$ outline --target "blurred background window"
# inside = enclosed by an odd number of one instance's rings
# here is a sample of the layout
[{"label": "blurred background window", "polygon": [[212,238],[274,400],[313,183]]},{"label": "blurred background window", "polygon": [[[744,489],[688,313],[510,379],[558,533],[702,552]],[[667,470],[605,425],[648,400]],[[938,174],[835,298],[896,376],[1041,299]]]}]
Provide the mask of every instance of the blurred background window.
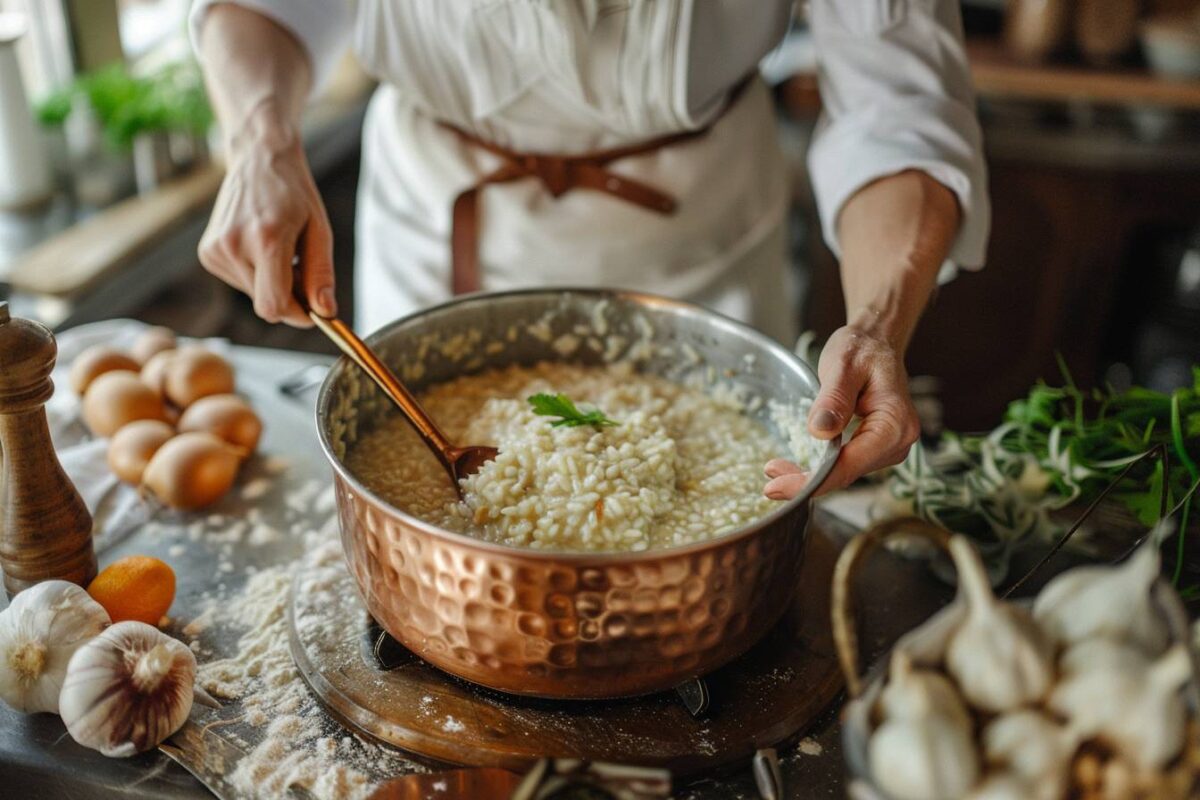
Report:
[{"label": "blurred background window", "polygon": [[74,77],[74,62],[65,6],[61,0],[0,0],[0,12],[20,12],[26,16],[27,33],[16,44],[18,59],[29,96],[36,99],[69,82]]},{"label": "blurred background window", "polygon": [[185,33],[186,18],[190,0],[118,0],[119,26],[120,39],[126,58],[132,62],[144,56],[168,51],[169,55],[180,56],[186,54],[188,45]]},{"label": "blurred background window", "polygon": [[26,15],[28,30],[17,46],[18,56],[29,97],[37,100],[66,85],[78,74],[122,61],[136,67],[143,62],[153,64],[190,57],[186,32],[186,19],[191,0],[0,0],[0,12],[20,12]]}]

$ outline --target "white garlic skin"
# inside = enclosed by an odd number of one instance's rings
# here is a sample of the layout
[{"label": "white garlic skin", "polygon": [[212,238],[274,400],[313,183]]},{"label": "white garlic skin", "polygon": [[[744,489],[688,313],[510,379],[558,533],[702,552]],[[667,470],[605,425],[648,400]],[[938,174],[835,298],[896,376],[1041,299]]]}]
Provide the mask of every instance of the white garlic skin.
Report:
[{"label": "white garlic skin", "polygon": [[973,726],[970,715],[958,691],[952,682],[939,673],[914,667],[911,657],[903,650],[898,649],[893,652],[890,666],[888,682],[880,694],[879,709],[883,719],[913,719],[936,713],[950,718],[964,730],[971,730]]},{"label": "white garlic skin", "polygon": [[1068,647],[1059,658],[1059,671],[1064,677],[1095,669],[1113,669],[1143,671],[1147,670],[1152,662],[1141,649],[1132,644],[1112,639],[1097,638],[1081,641]]},{"label": "white garlic skin", "polygon": [[1142,770],[1157,771],[1179,754],[1184,743],[1187,709],[1179,690],[1193,675],[1192,661],[1185,644],[1176,644],[1146,670],[1095,667],[1064,678],[1051,694],[1048,705],[1056,713],[1066,718],[1070,727],[1081,737],[1099,737],[1113,745],[1121,755]]},{"label": "white garlic skin", "polygon": [[985,758],[991,764],[1000,764],[1034,788],[1029,797],[1058,799],[1066,785],[1070,763],[1078,744],[1075,733],[1036,710],[1021,709],[995,718],[984,728],[982,742]]},{"label": "white garlic skin", "polygon": [[1035,791],[1025,779],[1010,773],[998,773],[989,776],[965,796],[962,800],[1032,800],[1035,796]]},{"label": "white garlic skin", "polygon": [[1160,574],[1160,555],[1153,541],[1148,541],[1124,563],[1115,567],[1103,566],[1078,567],[1056,577],[1040,593],[1034,603],[1034,617],[1054,640],[1064,646],[1095,637],[1110,638],[1134,643],[1148,655],[1157,656],[1164,651],[1169,640],[1166,624],[1154,608],[1150,592],[1151,587]]},{"label": "white garlic skin", "polygon": [[15,709],[24,713],[44,712],[57,713],[59,709],[59,695],[70,659],[79,647],[105,629],[111,623],[107,612],[78,585],[59,579],[39,583],[17,594],[7,609],[0,613],[0,698]]},{"label": "white garlic skin", "polygon": [[77,742],[111,757],[127,757],[153,748],[180,728],[193,705],[196,662],[192,651],[180,642],[141,622],[127,621],[116,624],[78,650],[70,662],[60,698],[60,712],[69,733]]},{"label": "white garlic skin", "polygon": [[984,711],[1000,713],[1040,701],[1049,691],[1054,679],[1053,646],[1025,609],[998,600],[992,592],[985,569],[973,545],[963,536],[952,536],[949,545],[960,583],[960,600],[968,606],[965,618],[950,640],[946,654],[946,669],[955,680],[969,704]]},{"label": "white garlic skin", "polygon": [[978,754],[969,730],[964,730],[951,718],[933,714],[923,719],[905,719],[885,720],[873,734],[868,744],[868,760],[871,774],[878,785],[895,800],[960,800],[971,788],[979,776]]}]

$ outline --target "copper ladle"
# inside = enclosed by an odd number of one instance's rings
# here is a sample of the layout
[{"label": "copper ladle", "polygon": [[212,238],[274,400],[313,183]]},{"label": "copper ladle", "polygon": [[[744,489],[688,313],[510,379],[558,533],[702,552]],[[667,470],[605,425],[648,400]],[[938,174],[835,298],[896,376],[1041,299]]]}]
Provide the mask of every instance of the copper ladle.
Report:
[{"label": "copper ladle", "polygon": [[499,451],[495,447],[474,445],[460,446],[453,444],[423,408],[415,397],[362,339],[356,335],[350,327],[336,317],[330,318],[318,314],[310,308],[302,291],[296,291],[296,299],[317,327],[372,379],[397,406],[447,472],[458,495],[462,497],[460,479],[475,473],[485,463],[495,458]]}]

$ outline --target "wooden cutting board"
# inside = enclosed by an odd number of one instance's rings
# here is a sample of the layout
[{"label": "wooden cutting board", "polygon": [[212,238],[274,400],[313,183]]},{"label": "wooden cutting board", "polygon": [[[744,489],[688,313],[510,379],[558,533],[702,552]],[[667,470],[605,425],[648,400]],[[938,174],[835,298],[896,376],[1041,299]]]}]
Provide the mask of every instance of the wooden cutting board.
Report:
[{"label": "wooden cutting board", "polygon": [[169,182],[152,192],[126,199],[78,223],[34,248],[11,264],[8,280],[15,290],[37,294],[67,297],[84,292],[143,253],[166,233],[187,220],[188,215],[204,208],[213,202],[224,174],[223,169],[215,164],[208,164]]}]

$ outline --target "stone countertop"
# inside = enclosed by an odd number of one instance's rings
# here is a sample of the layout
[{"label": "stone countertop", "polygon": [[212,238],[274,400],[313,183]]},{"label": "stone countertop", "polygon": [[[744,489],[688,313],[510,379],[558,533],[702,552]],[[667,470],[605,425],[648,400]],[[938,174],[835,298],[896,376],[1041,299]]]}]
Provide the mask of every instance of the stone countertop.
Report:
[{"label": "stone countertop", "polygon": [[[329,362],[325,357],[236,346],[231,353],[238,371],[239,390],[248,396],[265,420],[266,428],[259,454],[246,467],[237,487],[207,517],[229,519],[252,513],[284,534],[266,545],[198,530],[201,515],[160,514],[99,555],[102,566],[118,557],[137,553],[158,556],[173,565],[179,579],[170,632],[178,636],[187,623],[197,617],[214,593],[223,597],[234,595],[247,578],[248,570],[294,560],[303,550],[305,532],[311,530],[289,500],[315,483],[329,484],[329,473],[313,430],[314,390],[297,400],[279,393],[278,384],[309,365]],[[78,745],[68,737],[59,719],[49,715],[23,716],[0,704],[0,775],[6,796],[26,798],[202,798],[210,795],[198,781],[164,756],[154,752],[123,760],[108,759]],[[860,596],[861,641],[868,658],[877,658],[901,633],[918,624],[951,596],[921,565],[881,552],[868,564],[861,580],[873,590]],[[801,743],[780,755],[787,799],[808,800],[845,797],[837,709],[830,709]],[[677,798],[709,800],[759,797],[748,769],[679,788]],[[201,663],[236,651],[237,631],[223,632],[212,628],[206,634]],[[852,534],[825,513],[820,519],[823,528],[845,535]],[[247,488],[269,479],[276,482],[260,496]]]}]

